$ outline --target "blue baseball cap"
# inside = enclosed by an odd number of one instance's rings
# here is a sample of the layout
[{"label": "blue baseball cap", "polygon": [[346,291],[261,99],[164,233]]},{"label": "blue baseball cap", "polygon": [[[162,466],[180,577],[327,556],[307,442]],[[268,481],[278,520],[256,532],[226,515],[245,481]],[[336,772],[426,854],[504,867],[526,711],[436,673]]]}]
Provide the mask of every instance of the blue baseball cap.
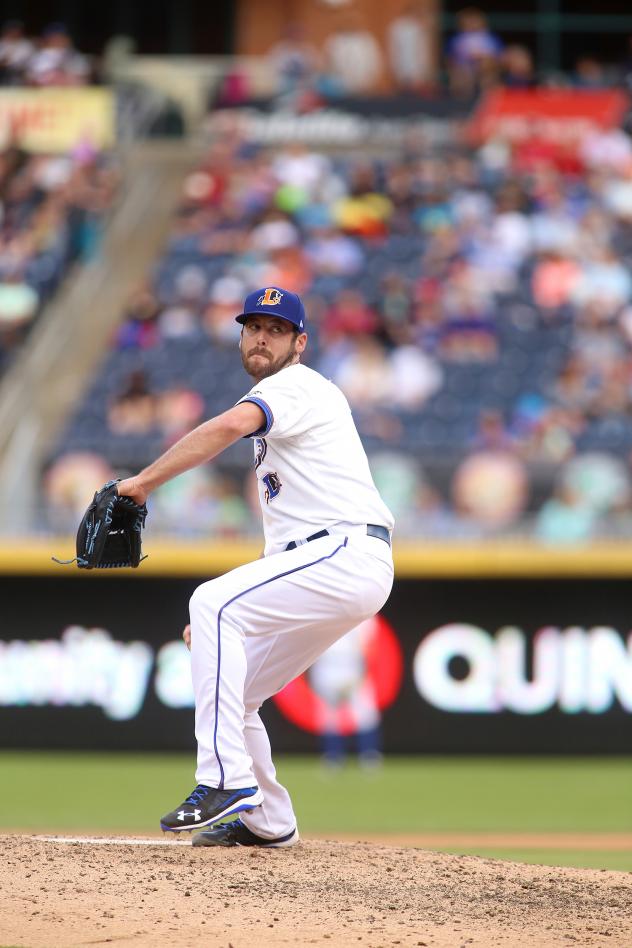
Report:
[{"label": "blue baseball cap", "polygon": [[271,286],[254,291],[246,297],[243,312],[236,317],[236,321],[243,324],[248,316],[263,315],[275,316],[290,322],[301,332],[305,331],[306,316],[303,304],[299,296],[282,288]]}]

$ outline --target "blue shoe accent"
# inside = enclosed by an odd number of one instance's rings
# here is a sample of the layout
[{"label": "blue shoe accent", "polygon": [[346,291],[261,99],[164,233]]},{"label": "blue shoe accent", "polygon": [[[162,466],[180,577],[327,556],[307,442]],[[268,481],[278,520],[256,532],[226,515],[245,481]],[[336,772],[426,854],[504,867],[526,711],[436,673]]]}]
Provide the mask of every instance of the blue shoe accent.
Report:
[{"label": "blue shoe accent", "polygon": [[203,785],[198,785],[185,801],[177,808],[163,817],[160,822],[161,828],[165,831],[175,832],[188,831],[216,823],[228,816],[246,810],[252,809],[263,802],[263,792],[257,787],[253,787],[234,790],[221,790]]}]

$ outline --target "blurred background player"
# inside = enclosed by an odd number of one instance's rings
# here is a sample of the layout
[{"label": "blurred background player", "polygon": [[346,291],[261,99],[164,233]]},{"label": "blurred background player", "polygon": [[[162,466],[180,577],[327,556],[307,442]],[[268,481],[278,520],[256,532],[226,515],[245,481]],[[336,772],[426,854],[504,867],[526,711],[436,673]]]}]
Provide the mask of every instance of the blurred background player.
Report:
[{"label": "blurred background player", "polygon": [[368,676],[367,653],[371,649],[374,630],[372,620],[362,623],[340,638],[317,659],[308,672],[309,679],[313,689],[322,700],[319,706],[319,715],[316,725],[320,735],[324,763],[329,767],[336,768],[342,765],[349,749],[356,750],[360,764],[368,768],[378,766],[382,761],[380,726],[381,717],[372,683]]}]

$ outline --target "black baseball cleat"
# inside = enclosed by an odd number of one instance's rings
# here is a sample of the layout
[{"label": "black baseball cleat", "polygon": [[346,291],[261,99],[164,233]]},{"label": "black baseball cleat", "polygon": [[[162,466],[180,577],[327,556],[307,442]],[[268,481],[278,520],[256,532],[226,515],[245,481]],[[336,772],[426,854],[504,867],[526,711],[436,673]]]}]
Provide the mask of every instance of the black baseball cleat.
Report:
[{"label": "black baseball cleat", "polygon": [[279,848],[291,846],[299,842],[299,835],[296,828],[286,835],[271,839],[259,837],[247,828],[239,818],[234,821],[216,826],[209,830],[196,834],[192,841],[192,846],[256,846],[266,848]]},{"label": "black baseball cleat", "polygon": [[188,831],[215,823],[228,816],[245,810],[249,810],[261,804],[264,798],[262,792],[258,787],[254,787],[232,790],[220,790],[204,785],[198,785],[188,798],[177,808],[163,817],[160,822],[163,831]]}]

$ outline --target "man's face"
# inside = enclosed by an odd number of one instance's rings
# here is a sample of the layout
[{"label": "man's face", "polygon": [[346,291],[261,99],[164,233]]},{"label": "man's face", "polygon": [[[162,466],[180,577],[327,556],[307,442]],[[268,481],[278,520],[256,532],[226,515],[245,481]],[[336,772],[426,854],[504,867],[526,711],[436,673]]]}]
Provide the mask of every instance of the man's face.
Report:
[{"label": "man's face", "polygon": [[243,326],[240,342],[241,357],[246,372],[257,381],[276,373],[286,366],[298,361],[300,354],[304,351],[308,336],[304,333],[298,335],[294,332],[292,324],[288,321],[281,318],[268,316],[249,316]]}]

